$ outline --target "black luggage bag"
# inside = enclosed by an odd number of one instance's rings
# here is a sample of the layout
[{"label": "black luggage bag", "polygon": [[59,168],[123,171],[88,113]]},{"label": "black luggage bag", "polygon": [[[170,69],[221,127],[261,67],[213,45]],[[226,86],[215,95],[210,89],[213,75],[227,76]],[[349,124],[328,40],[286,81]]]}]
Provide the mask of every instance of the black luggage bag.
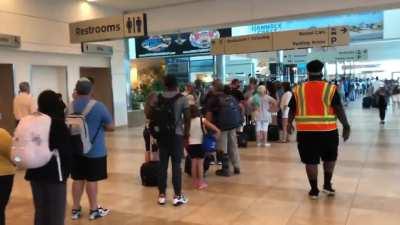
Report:
[{"label": "black luggage bag", "polygon": [[246,134],[247,138],[247,141],[256,141],[256,127],[253,123],[249,123],[245,125],[243,129],[243,133]]},{"label": "black luggage bag", "polygon": [[237,136],[238,147],[243,148],[247,148],[248,139],[248,135],[244,132],[239,132],[238,131]]},{"label": "black luggage bag", "polygon": [[372,98],[370,97],[364,97],[362,103],[362,107],[365,109],[369,109],[372,105]]},{"label": "black luggage bag", "polygon": [[142,184],[143,186],[152,187],[158,186],[158,182],[160,167],[160,162],[158,161],[149,161],[151,162],[147,162],[143,163],[140,169],[141,178]]},{"label": "black luggage bag", "polygon": [[279,132],[279,127],[276,125],[269,125],[268,130],[268,141],[274,142],[275,141],[279,141],[280,137]]}]

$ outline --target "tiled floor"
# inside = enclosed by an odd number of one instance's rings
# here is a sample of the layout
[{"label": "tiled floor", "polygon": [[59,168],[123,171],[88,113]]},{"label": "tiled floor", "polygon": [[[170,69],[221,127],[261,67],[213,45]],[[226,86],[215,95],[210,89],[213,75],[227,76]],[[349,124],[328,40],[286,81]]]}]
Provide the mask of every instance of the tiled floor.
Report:
[{"label": "tiled floor", "polygon": [[[191,199],[189,204],[180,208],[175,208],[170,205],[161,207],[156,204],[157,189],[141,187],[139,176],[139,168],[143,160],[143,146],[140,129],[124,129],[111,134],[108,139],[110,179],[101,184],[100,198],[103,205],[112,209],[112,214],[104,219],[90,223],[101,225],[140,225],[156,224],[193,225],[197,224],[212,225],[232,224],[237,225],[382,225],[400,225],[400,125],[399,113],[389,113],[387,125],[383,127],[378,124],[378,112],[374,110],[360,110],[358,105],[349,110],[349,115],[353,129],[351,140],[341,146],[339,163],[333,180],[338,193],[335,198],[322,197],[317,201],[312,201],[307,198],[308,185],[302,164],[300,164],[295,142],[288,144],[273,144],[271,148],[262,149],[253,147],[241,150],[242,162],[242,175],[228,178],[216,177],[213,172],[216,168],[212,168],[208,176],[209,188],[204,191],[192,190],[190,179],[185,176],[184,181],[185,194]],[[17,177],[8,213],[8,225],[31,224],[33,213],[30,189],[21,172]],[[65,224],[90,224],[86,217],[73,223],[68,217]],[[88,206],[85,198],[83,206]]]}]

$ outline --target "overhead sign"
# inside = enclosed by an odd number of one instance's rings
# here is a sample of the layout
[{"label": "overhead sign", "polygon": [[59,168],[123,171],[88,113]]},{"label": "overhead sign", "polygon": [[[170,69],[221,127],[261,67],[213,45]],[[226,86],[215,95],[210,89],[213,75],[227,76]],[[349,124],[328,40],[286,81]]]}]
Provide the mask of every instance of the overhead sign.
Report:
[{"label": "overhead sign", "polygon": [[341,26],[345,24],[349,27],[349,30],[351,41],[357,41],[370,40],[383,39],[384,11],[381,10],[377,11],[373,11],[327,16],[316,17],[301,19],[297,19],[267,23],[235,27],[232,28],[232,36],[238,36],[255,34],[277,32],[314,28],[321,28]]},{"label": "overhead sign", "polygon": [[303,64],[308,62],[309,61],[308,56],[309,58],[309,54],[307,53],[295,53],[291,54],[285,54],[283,58],[283,63],[286,64]]},{"label": "overhead sign", "polygon": [[329,46],[341,46],[348,45],[348,44],[350,41],[349,28],[345,26],[341,26],[339,27],[332,27],[328,28],[329,32]]},{"label": "overhead sign", "polygon": [[335,51],[317,52],[313,52],[313,53],[309,55],[308,60],[317,58],[322,60],[326,62],[335,62],[340,61],[338,62],[345,61],[359,61],[368,60],[368,49],[354,49],[350,50],[343,50]]},{"label": "overhead sign", "polygon": [[211,54],[214,55],[220,55],[224,54],[225,50],[225,39],[223,38],[218,38],[220,39],[216,39],[212,40]]},{"label": "overhead sign", "polygon": [[125,27],[124,31],[125,37],[138,37],[147,35],[147,21],[146,14],[142,13],[132,13],[124,15],[124,23]]},{"label": "overhead sign", "polygon": [[[162,35],[158,35],[147,37],[141,37],[135,39],[136,52],[136,58],[161,57],[169,57],[183,55],[194,55],[209,54],[211,50],[212,42],[214,40],[222,40],[218,38],[231,36],[231,30],[229,27],[228,29],[210,30],[205,30],[188,33],[168,34]],[[223,48],[218,51],[224,51],[224,45]]]},{"label": "overhead sign", "polygon": [[272,38],[271,34],[262,34],[258,35],[253,35],[236,37],[226,38],[224,43],[225,47],[225,54],[231,54],[248,53],[257,52],[268,51],[272,51],[273,49],[273,45]]},{"label": "overhead sign", "polygon": [[329,45],[329,37],[327,28],[323,28],[321,29],[312,29],[304,30],[290,31],[273,33],[273,46],[275,50],[296,49],[304,48],[323,47]]},{"label": "overhead sign", "polygon": [[137,37],[147,35],[147,22],[146,15],[142,13],[141,14],[137,13],[138,14],[128,14],[124,16],[116,16],[104,18],[90,20],[73,23],[69,24],[70,36],[70,42],[73,43],[92,42],[126,38],[127,37]]},{"label": "overhead sign", "polygon": [[82,43],[81,48],[82,53],[91,54],[97,54],[108,55],[112,55],[113,53],[113,48],[110,46],[94,44]]},{"label": "overhead sign", "polygon": [[10,35],[6,34],[0,34],[0,47],[20,48],[21,44],[21,37],[19,36]]},{"label": "overhead sign", "polygon": [[[224,47],[220,46],[214,48],[219,50],[224,49],[224,54],[234,54],[254,52],[271,51],[294,49],[299,49],[323,47],[347,45],[350,41],[349,32],[348,28],[344,26],[336,27],[314,29],[300,30],[280,32],[277,32],[270,34],[242,36],[230,38],[222,42],[214,41],[220,45],[224,44]],[[221,51],[215,51],[216,54],[222,54]]]}]

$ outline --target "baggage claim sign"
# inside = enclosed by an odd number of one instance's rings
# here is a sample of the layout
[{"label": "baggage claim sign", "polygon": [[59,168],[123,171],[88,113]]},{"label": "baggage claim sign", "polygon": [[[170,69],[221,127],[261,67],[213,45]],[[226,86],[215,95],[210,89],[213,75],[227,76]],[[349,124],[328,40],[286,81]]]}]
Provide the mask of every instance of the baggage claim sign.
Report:
[{"label": "baggage claim sign", "polygon": [[147,36],[147,19],[145,13],[133,13],[124,15],[90,20],[73,23],[69,24],[70,38],[70,43],[78,43],[89,42],[102,41],[135,37]]},{"label": "baggage claim sign", "polygon": [[349,44],[350,40],[349,31],[348,27],[344,26],[337,27],[333,27],[313,29],[287,31],[252,35],[231,37],[216,39],[212,41],[212,49],[211,51],[213,55],[230,54],[240,54],[256,52],[263,52],[296,49],[302,49],[324,47],[344,46]]}]

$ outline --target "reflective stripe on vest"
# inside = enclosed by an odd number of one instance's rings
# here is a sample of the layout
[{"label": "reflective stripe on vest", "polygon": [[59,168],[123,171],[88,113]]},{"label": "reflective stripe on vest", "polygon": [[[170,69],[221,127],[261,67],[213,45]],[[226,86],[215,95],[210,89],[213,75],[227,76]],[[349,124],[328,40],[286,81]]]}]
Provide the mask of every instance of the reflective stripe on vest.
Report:
[{"label": "reflective stripe on vest", "polygon": [[296,87],[294,91],[294,95],[296,100],[297,107],[296,112],[296,126],[298,131],[331,131],[337,129],[337,123],[336,125],[337,118],[331,105],[332,100],[336,90],[336,86],[335,86],[323,81],[311,81],[300,85]]}]

